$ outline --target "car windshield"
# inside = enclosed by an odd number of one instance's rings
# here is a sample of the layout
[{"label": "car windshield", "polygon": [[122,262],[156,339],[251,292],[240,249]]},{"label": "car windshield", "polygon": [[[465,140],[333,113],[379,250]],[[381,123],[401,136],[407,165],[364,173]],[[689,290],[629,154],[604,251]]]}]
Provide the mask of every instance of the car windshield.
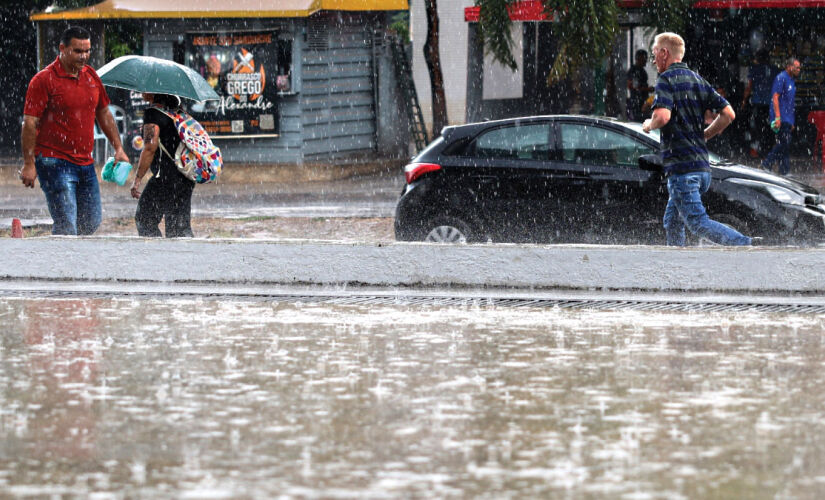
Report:
[{"label": "car windshield", "polygon": [[[642,128],[642,123],[632,122],[623,122],[620,124],[638,133],[642,134],[646,134]],[[709,163],[714,164],[731,163],[728,159],[722,157],[712,152],[709,152]],[[658,130],[653,130],[648,134],[658,142],[660,139],[660,130],[656,129]]]}]

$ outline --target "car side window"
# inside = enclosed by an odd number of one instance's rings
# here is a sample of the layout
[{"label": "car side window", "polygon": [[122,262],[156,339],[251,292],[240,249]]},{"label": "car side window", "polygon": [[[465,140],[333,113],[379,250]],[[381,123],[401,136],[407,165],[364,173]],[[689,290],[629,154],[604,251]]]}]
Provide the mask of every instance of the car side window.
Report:
[{"label": "car side window", "polygon": [[546,123],[536,124],[518,125],[498,128],[485,132],[476,139],[472,149],[474,156],[482,158],[539,160],[549,160],[551,149],[550,123]]},{"label": "car side window", "polygon": [[572,123],[562,123],[559,128],[560,132],[562,155],[564,161],[574,163],[586,165],[614,165],[630,167],[637,166],[638,156],[654,153],[653,149],[645,144],[632,138],[614,131],[591,125]]}]

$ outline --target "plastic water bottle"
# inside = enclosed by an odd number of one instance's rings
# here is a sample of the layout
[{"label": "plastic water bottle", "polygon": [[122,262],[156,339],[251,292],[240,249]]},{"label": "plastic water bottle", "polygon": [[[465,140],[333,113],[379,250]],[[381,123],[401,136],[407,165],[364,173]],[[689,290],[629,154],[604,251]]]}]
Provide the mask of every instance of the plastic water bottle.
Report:
[{"label": "plastic water bottle", "polygon": [[771,130],[775,133],[778,133],[780,129],[781,121],[778,117],[771,122],[770,126]]}]

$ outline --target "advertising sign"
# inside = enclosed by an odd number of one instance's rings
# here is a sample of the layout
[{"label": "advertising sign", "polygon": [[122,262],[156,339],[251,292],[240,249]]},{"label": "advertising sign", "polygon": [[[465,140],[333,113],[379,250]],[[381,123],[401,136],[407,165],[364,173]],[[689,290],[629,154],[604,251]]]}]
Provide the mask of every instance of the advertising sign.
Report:
[{"label": "advertising sign", "polygon": [[279,132],[277,93],[289,90],[290,61],[291,57],[289,46],[272,32],[256,32],[252,33],[200,34],[187,34],[187,65],[199,72],[215,90],[220,97],[220,101],[209,101],[190,106],[190,112],[214,138],[254,136],[277,136]]}]

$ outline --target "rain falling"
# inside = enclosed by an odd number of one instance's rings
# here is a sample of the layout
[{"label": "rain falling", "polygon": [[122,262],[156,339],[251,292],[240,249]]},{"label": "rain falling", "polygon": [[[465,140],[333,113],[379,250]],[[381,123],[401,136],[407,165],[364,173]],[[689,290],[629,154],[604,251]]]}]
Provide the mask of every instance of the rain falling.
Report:
[{"label": "rain falling", "polygon": [[0,450],[0,498],[187,499],[351,498],[821,498],[825,276],[821,271],[825,239],[825,2],[773,0],[560,0],[210,0],[167,2],[136,0],[28,0],[0,5],[0,30],[7,45],[0,99]]}]

